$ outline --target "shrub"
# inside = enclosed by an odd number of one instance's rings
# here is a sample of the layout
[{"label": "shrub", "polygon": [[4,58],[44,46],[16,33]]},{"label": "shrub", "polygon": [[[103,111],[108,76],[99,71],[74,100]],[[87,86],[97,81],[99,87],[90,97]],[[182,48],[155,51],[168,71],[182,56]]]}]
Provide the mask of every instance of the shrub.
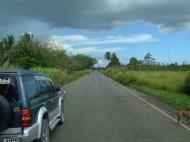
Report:
[{"label": "shrub", "polygon": [[17,65],[23,68],[28,69],[33,68],[31,67],[37,66],[37,63],[35,59],[34,58],[26,57],[20,57],[16,59]]},{"label": "shrub", "polygon": [[184,92],[188,95],[190,95],[190,72],[186,80],[184,87]]}]

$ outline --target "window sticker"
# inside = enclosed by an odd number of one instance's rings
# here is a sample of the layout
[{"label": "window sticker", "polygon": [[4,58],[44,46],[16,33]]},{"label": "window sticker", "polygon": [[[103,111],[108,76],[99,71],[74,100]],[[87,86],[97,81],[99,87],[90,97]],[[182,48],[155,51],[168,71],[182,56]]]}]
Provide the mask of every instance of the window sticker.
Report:
[{"label": "window sticker", "polygon": [[0,84],[11,84],[11,79],[9,78],[2,78],[4,79],[0,79]]}]

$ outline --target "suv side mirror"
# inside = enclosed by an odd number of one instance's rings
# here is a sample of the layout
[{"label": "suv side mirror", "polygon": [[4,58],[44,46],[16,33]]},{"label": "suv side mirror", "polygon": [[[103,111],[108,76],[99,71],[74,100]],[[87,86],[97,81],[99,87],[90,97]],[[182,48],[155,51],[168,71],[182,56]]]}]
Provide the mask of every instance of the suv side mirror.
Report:
[{"label": "suv side mirror", "polygon": [[66,91],[64,89],[63,91],[63,95],[66,95]]},{"label": "suv side mirror", "polygon": [[61,93],[61,90],[60,86],[56,85],[57,86],[54,86],[55,91],[59,93],[60,91]]}]

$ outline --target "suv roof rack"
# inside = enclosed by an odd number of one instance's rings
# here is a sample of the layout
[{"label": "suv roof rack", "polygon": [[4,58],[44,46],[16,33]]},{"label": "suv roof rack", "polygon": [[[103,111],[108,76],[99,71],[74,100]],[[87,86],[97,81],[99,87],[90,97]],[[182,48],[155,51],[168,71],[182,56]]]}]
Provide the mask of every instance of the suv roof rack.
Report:
[{"label": "suv roof rack", "polygon": [[15,73],[19,75],[30,74],[42,76],[48,76],[45,74],[41,73],[30,70],[20,69],[0,69],[0,74],[3,73]]}]

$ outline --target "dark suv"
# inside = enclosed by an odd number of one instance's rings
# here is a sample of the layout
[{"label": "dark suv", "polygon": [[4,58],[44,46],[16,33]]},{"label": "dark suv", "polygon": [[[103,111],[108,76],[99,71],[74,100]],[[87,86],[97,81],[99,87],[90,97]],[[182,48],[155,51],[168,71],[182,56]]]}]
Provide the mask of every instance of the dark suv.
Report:
[{"label": "dark suv", "polygon": [[26,70],[0,70],[0,142],[28,142],[32,141],[49,142],[49,131],[53,129],[58,123],[62,124],[64,121],[64,99],[63,95],[64,95],[61,91],[60,87],[54,86],[52,80],[46,75]]}]

